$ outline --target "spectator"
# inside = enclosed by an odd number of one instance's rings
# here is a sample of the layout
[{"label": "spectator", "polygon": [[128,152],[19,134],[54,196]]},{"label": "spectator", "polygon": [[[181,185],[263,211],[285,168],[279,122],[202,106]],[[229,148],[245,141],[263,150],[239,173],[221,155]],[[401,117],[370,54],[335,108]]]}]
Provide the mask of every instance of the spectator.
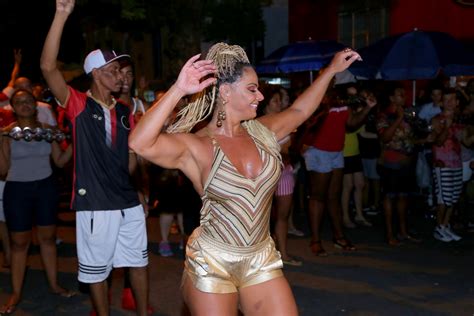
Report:
[{"label": "spectator", "polygon": [[[383,205],[385,216],[386,231],[387,243],[392,246],[397,246],[401,242],[398,240],[406,240],[418,242],[419,240],[408,233],[407,224],[407,207],[409,194],[414,193],[415,173],[415,159],[414,150],[415,140],[412,127],[406,119],[405,114],[406,97],[404,88],[395,84],[390,89],[388,93],[389,104],[383,109],[379,115],[377,125],[379,137],[382,143],[382,150],[378,169],[381,180],[383,196]],[[398,212],[400,232],[397,239],[394,234],[392,221],[394,203]]]},{"label": "spectator", "polygon": [[75,0],[57,0],[54,18],[45,42],[41,58],[41,67],[44,78],[61,106],[65,107],[68,118],[72,123],[75,148],[74,153],[74,173],[72,208],[76,210],[76,228],[79,269],[79,281],[90,284],[91,294],[95,309],[99,316],[109,315],[107,278],[113,267],[130,267],[130,277],[137,308],[137,314],[142,316],[147,315],[148,297],[148,278],[147,273],[148,257],[145,213],[130,180],[130,174],[136,166],[136,156],[128,149],[128,136],[134,121],[128,106],[120,103],[112,95],[121,89],[123,81],[119,60],[130,56],[116,54],[112,51],[97,49],[88,54],[84,63],[84,71],[93,78],[89,92],[85,93],[80,92],[67,85],[57,65],[57,60],[61,36],[66,22],[74,7]]},{"label": "spectator", "polygon": [[463,125],[456,123],[457,109],[459,102],[455,89],[449,89],[444,92],[443,101],[443,111],[433,119],[433,158],[436,200],[437,200],[437,223],[433,235],[435,239],[445,242],[458,241],[462,238],[452,231],[450,221],[454,205],[458,202],[462,189],[463,180],[462,171],[461,142],[463,134]]},{"label": "spectator", "polygon": [[[51,292],[66,297],[71,297],[74,293],[59,286],[57,280],[57,261],[55,237],[58,202],[58,194],[50,163],[50,157],[58,167],[62,167],[71,158],[72,146],[68,146],[65,152],[61,151],[60,147],[56,142],[36,141],[28,142],[24,140],[14,141],[5,137],[0,137],[0,175],[7,173],[4,195],[4,206],[6,222],[11,235],[11,278],[13,291],[6,303],[0,310],[0,314],[10,314],[14,312],[16,305],[20,302],[28,252],[32,237],[32,228],[35,223],[37,227],[42,260],[45,268]],[[11,103],[15,112],[17,122],[10,125],[8,130],[16,126],[22,128],[28,127],[32,129],[40,127],[47,127],[37,121],[36,108],[36,100],[30,91],[19,89],[11,96]],[[36,218],[36,223],[32,220]]]}]

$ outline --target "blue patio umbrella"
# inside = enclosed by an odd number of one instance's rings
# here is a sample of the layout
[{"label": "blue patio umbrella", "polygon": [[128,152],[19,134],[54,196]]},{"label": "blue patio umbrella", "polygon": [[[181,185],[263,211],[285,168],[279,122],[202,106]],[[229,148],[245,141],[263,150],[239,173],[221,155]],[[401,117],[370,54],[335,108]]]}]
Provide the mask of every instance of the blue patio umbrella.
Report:
[{"label": "blue patio umbrella", "polygon": [[462,43],[454,38],[450,35],[442,32],[427,32],[415,30],[410,32],[388,37],[377,42],[358,51],[363,59],[363,62],[353,64],[349,70],[356,76],[361,76],[369,78],[392,80],[404,80],[431,79],[436,77],[441,72],[449,76],[466,75],[474,75],[474,53],[468,51],[464,48]]},{"label": "blue patio umbrella", "polygon": [[301,72],[310,71],[310,76],[312,71],[319,70],[328,64],[331,60],[335,53],[345,48],[347,46],[332,40],[324,40],[314,41],[310,40],[308,41],[302,41],[286,45],[279,48],[270,54],[256,66],[256,71],[261,74],[288,73]]},{"label": "blue patio umbrella", "polygon": [[437,77],[441,72],[448,76],[469,75],[474,75],[474,53],[468,51],[464,48],[462,43],[450,35],[445,33],[432,31],[428,32],[420,31],[415,29],[414,31],[388,37],[377,42],[358,51],[364,61],[352,65],[349,70],[353,74],[357,77],[363,77],[371,79],[400,80],[413,80],[413,98],[415,98],[416,82],[417,79],[432,79]]}]

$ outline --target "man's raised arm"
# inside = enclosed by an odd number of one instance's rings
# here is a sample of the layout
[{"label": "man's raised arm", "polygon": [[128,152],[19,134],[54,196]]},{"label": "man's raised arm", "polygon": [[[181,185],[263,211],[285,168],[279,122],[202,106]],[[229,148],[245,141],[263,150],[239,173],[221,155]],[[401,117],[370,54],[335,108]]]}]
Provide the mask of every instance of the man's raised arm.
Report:
[{"label": "man's raised arm", "polygon": [[65,23],[73,10],[75,2],[74,0],[56,0],[56,12],[51,26],[45,41],[41,57],[40,66],[44,77],[48,84],[52,92],[61,104],[65,104],[68,98],[69,93],[67,84],[57,66],[57,58],[59,50],[61,38]]}]

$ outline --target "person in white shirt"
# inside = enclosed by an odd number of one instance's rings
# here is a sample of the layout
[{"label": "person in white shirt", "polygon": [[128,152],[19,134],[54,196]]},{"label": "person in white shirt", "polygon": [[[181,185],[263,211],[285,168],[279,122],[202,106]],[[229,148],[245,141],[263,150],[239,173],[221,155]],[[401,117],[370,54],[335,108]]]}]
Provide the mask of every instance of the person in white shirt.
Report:
[{"label": "person in white shirt", "polygon": [[418,116],[429,124],[431,123],[432,118],[441,113],[441,110],[443,94],[442,90],[443,90],[441,86],[433,86],[431,89],[431,94],[430,94],[432,101],[421,106],[420,112],[419,112]]}]

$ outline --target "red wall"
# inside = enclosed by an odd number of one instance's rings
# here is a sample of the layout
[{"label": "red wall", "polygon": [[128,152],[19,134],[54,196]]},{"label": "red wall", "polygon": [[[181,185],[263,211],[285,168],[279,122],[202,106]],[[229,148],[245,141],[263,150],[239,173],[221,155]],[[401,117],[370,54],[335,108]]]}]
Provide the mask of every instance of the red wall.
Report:
[{"label": "red wall", "polygon": [[390,34],[395,34],[412,31],[416,26],[419,30],[430,31],[440,31],[448,33],[454,37],[463,41],[474,40],[474,7],[464,6],[457,4],[452,0],[393,0],[391,8],[389,30]]},{"label": "red wall", "polygon": [[338,11],[338,0],[289,0],[289,39],[290,43],[293,42],[306,40],[310,37],[314,40],[330,39],[337,40],[337,25],[338,21],[337,17]]},{"label": "red wall", "polygon": [[[388,34],[396,34],[411,31],[415,28],[426,31],[440,31],[448,33],[458,39],[465,41],[474,41],[474,7],[457,5],[454,0],[392,0],[389,15],[390,17]],[[339,0],[289,0],[289,38],[290,42],[306,40],[310,37],[316,40],[321,39],[337,39],[338,29],[338,12]]]}]

